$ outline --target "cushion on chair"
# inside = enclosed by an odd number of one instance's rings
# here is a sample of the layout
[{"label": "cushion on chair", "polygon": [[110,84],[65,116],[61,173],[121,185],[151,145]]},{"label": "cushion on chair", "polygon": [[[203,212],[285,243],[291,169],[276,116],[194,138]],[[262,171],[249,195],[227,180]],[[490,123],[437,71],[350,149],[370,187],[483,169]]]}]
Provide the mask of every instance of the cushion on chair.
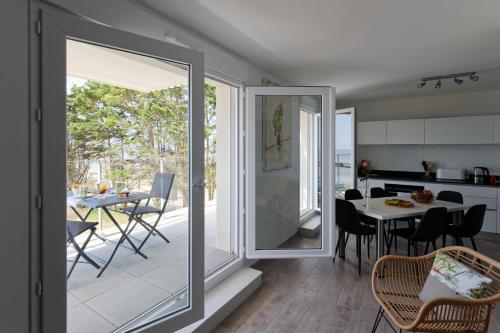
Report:
[{"label": "cushion on chair", "polygon": [[474,299],[481,298],[486,291],[488,286],[493,280],[475,271],[449,256],[437,251],[432,268],[425,284],[419,295],[420,299],[425,302],[437,297],[464,298]]},{"label": "cushion on chair", "polygon": [[[138,206],[135,212],[135,214],[139,214],[156,213],[160,213],[161,211],[161,209],[155,207],[149,206]],[[134,206],[130,206],[123,208],[123,212],[130,214],[134,211]]]}]

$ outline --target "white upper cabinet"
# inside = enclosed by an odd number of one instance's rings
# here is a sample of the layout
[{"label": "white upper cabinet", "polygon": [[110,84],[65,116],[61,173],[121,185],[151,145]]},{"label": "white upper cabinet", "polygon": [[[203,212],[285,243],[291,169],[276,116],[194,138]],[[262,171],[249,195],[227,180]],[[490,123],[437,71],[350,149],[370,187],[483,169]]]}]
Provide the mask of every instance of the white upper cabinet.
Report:
[{"label": "white upper cabinet", "polygon": [[500,143],[500,115],[495,115],[494,118],[494,139],[493,137],[494,143]]},{"label": "white upper cabinet", "polygon": [[358,122],[357,127],[357,143],[361,145],[387,144],[387,121],[371,121],[369,122]]},{"label": "white upper cabinet", "polygon": [[470,117],[439,118],[425,119],[425,144],[489,144],[493,143],[493,116],[474,116]]},{"label": "white upper cabinet", "polygon": [[425,144],[425,119],[409,119],[407,120],[393,120],[387,121],[387,144]]}]

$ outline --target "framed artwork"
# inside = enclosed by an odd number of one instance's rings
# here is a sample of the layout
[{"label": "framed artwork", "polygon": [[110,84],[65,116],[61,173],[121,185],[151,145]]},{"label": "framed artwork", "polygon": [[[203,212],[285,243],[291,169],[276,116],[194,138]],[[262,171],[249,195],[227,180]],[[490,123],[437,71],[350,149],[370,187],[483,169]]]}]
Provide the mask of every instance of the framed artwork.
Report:
[{"label": "framed artwork", "polygon": [[292,163],[291,147],[292,127],[292,96],[264,96],[263,99],[263,163],[263,172],[290,168]]}]

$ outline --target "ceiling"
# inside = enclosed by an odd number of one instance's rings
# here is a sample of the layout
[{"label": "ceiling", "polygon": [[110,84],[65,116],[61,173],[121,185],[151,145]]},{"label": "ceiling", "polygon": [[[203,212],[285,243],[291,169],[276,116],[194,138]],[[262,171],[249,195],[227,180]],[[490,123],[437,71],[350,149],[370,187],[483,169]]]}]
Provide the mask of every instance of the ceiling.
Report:
[{"label": "ceiling", "polygon": [[334,85],[340,98],[353,99],[408,95],[437,92],[430,84],[419,90],[416,85],[421,77],[478,70],[481,80],[475,84],[467,80],[461,87],[445,82],[439,92],[448,92],[463,89],[500,87],[500,0],[377,0],[210,0],[137,0],[183,26],[238,54],[253,63],[283,79],[288,84],[315,85]]},{"label": "ceiling", "polygon": [[101,82],[125,88],[146,92],[158,90],[176,86],[188,83],[188,74],[187,70],[166,62],[151,58],[108,48],[71,40],[67,40],[67,74],[79,78]]}]

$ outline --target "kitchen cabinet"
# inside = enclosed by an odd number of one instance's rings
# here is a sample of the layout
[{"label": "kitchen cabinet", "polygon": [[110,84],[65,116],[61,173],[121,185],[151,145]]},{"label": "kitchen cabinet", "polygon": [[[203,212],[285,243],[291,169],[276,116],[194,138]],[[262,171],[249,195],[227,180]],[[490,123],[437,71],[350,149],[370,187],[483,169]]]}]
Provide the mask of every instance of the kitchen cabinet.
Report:
[{"label": "kitchen cabinet", "polygon": [[407,120],[393,120],[387,121],[387,144],[425,144],[425,119],[409,119]]},{"label": "kitchen cabinet", "polygon": [[361,145],[366,145],[387,144],[387,121],[370,121],[368,122],[358,122],[357,127],[357,143]]},{"label": "kitchen cabinet", "polygon": [[425,119],[425,144],[489,144],[493,143],[493,128],[494,116],[473,116],[469,117],[437,118]]},{"label": "kitchen cabinet", "polygon": [[494,135],[493,140],[496,144],[500,143],[500,115],[495,115],[494,118]]}]

